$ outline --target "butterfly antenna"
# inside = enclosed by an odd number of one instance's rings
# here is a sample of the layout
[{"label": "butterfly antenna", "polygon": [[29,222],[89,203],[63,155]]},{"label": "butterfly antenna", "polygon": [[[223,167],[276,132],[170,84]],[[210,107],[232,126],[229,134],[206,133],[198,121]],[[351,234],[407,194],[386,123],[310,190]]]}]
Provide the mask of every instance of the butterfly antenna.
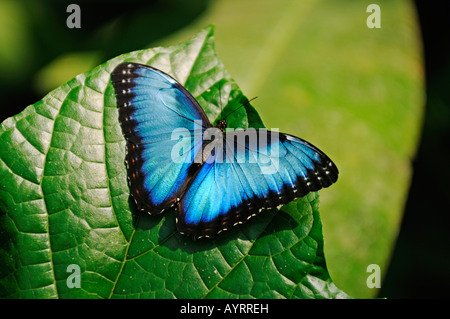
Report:
[{"label": "butterfly antenna", "polygon": [[230,115],[238,110],[248,104],[252,101],[256,99],[258,97],[255,97],[251,99],[242,104],[237,108],[226,115],[224,118],[226,118]]}]

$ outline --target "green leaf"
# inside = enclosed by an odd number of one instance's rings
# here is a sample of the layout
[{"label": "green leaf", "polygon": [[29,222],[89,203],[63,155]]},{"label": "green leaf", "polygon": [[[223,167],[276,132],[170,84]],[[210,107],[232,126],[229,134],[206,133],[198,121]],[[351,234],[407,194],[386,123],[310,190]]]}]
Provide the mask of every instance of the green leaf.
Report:
[{"label": "green leaf", "polygon": [[[86,73],[80,75],[50,93],[40,101],[28,107],[21,113],[3,122],[0,128],[0,297],[25,298],[290,298],[326,298],[349,297],[332,283],[325,264],[322,230],[318,209],[318,193],[312,193],[285,206],[279,211],[265,211],[250,222],[211,241],[193,241],[179,234],[175,228],[174,211],[169,211],[157,217],[137,213],[129,195],[124,159],[125,141],[121,132],[110,75],[115,66],[125,61],[149,64],[172,74],[196,97],[213,123],[222,109],[225,113],[247,100],[225,70],[214,50],[213,27],[208,27],[191,40],[175,46],[137,51],[117,57]],[[253,106],[247,105],[231,115],[230,125],[234,127],[264,127]],[[69,288],[67,281],[71,274],[67,267],[78,264],[81,272],[81,288]],[[218,93],[219,84],[221,89],[221,100]]]}]

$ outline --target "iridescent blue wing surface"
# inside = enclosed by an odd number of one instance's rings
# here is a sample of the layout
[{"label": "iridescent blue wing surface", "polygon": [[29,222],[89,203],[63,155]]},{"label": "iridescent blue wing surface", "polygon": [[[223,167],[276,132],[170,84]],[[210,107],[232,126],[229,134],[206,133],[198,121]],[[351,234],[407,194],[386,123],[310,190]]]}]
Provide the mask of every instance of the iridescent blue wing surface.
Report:
[{"label": "iridescent blue wing surface", "polygon": [[192,169],[198,166],[192,162],[201,149],[202,135],[204,129],[211,126],[204,112],[198,103],[187,90],[174,79],[161,71],[148,66],[134,63],[122,63],[116,67],[112,74],[112,82],[115,90],[119,112],[119,119],[123,133],[127,141],[127,149],[126,160],[131,195],[137,204],[138,209],[154,214],[158,214],[175,205],[178,197],[183,193],[185,185],[189,182]]},{"label": "iridescent blue wing surface", "polygon": [[338,179],[338,170],[334,163],[321,151],[311,144],[299,138],[286,134],[264,130],[257,130],[250,134],[246,131],[236,131],[232,133],[225,133],[221,144],[219,137],[209,144],[216,143],[212,151],[204,149],[209,153],[209,157],[191,180],[183,197],[177,207],[177,227],[180,232],[195,238],[207,237],[212,238],[221,232],[243,223],[265,208],[270,209],[290,202],[295,198],[304,196],[309,193],[331,185]]}]

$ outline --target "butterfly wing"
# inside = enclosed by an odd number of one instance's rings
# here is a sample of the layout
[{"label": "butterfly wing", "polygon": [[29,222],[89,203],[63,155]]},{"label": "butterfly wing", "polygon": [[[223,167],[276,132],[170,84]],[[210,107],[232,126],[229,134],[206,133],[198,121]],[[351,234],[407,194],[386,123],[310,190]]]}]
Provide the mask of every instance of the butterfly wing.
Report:
[{"label": "butterfly wing", "polygon": [[177,198],[183,190],[190,177],[190,170],[195,157],[201,149],[202,134],[205,127],[211,126],[204,112],[196,100],[174,79],[161,71],[148,66],[132,63],[123,63],[116,67],[112,74],[112,81],[116,94],[119,111],[119,119],[123,133],[127,141],[127,154],[125,160],[127,164],[130,191],[139,209],[154,214],[158,214],[175,204]]},{"label": "butterfly wing", "polygon": [[[245,133],[241,131],[227,133],[223,141],[223,145],[219,145],[210,156],[215,158],[205,163],[193,178],[177,209],[177,227],[179,231],[195,238],[206,237],[211,237],[236,225],[241,224],[265,208],[274,208],[280,205],[288,203],[295,198],[304,196],[310,192],[329,186],[338,179],[338,170],[334,163],[321,151],[311,144],[299,138],[290,135],[264,130],[259,130],[254,133],[258,142],[250,143],[251,138],[242,138]],[[223,154],[220,158],[216,154]]]}]

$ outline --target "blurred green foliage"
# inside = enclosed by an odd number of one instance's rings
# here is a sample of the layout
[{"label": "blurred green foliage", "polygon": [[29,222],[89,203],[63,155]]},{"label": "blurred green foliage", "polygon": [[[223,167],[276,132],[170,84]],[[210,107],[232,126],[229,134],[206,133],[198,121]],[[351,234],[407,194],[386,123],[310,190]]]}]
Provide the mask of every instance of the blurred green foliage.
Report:
[{"label": "blurred green foliage", "polygon": [[2,114],[3,119],[18,112],[64,82],[119,54],[147,47],[171,44],[186,40],[207,24],[215,24],[217,50],[228,71],[248,97],[259,96],[254,103],[266,126],[304,138],[321,148],[333,159],[340,169],[340,179],[336,185],[320,192],[326,259],[331,276],[338,287],[355,297],[374,297],[378,291],[366,287],[368,264],[379,264],[384,275],[399,228],[411,176],[411,159],[415,153],[421,128],[424,95],[421,45],[416,15],[412,2],[399,0],[380,1],[382,29],[368,29],[366,25],[366,8],[373,1],[289,0],[227,0],[113,1],[77,1],[81,8],[82,29],[66,28],[66,7],[72,1],[19,1],[3,0],[0,4],[0,96],[8,107]]}]

